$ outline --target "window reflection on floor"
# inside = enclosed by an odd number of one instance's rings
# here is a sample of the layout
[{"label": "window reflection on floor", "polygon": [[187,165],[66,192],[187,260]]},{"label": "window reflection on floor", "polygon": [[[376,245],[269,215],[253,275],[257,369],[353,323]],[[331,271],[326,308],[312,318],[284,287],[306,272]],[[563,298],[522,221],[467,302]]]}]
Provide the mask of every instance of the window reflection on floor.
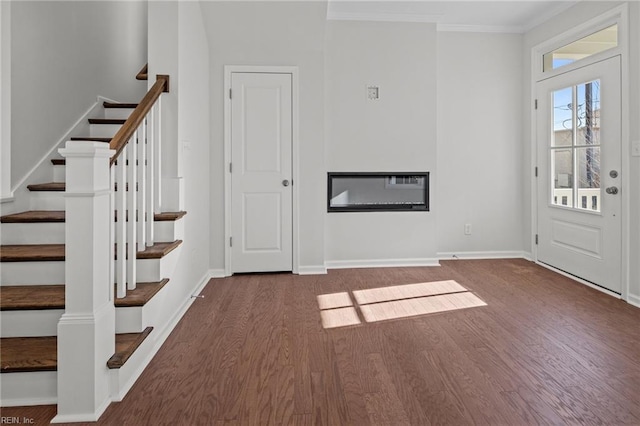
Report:
[{"label": "window reflection on floor", "polygon": [[[379,321],[410,317],[473,307],[485,306],[487,304],[454,280],[392,286],[370,289],[353,291],[352,294],[358,305],[353,303],[351,296],[346,292],[318,295],[317,299],[321,314],[322,324],[325,329],[361,324],[361,318],[370,323]],[[359,309],[361,316],[357,315]]]}]

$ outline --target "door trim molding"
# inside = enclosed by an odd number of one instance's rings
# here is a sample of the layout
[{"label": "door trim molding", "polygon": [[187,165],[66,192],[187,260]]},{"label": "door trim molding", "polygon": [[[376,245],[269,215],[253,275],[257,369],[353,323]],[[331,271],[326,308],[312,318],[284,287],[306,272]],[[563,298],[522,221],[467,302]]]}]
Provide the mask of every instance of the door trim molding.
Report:
[{"label": "door trim molding", "polygon": [[229,166],[231,159],[231,101],[229,97],[229,92],[231,88],[231,79],[232,73],[255,73],[290,74],[292,83],[292,217],[292,251],[292,273],[299,274],[299,135],[299,68],[295,66],[259,66],[237,65],[224,65],[224,72],[224,172],[224,276],[231,276],[231,252],[229,242],[231,235],[231,191],[231,174],[229,170]]},{"label": "door trim molding", "polygon": [[[629,236],[630,224],[630,179],[629,175],[630,167],[629,155],[630,151],[630,118],[629,114],[630,102],[629,85],[629,13],[627,4],[621,4],[589,20],[578,26],[567,30],[531,48],[530,89],[530,149],[531,155],[530,174],[531,178],[530,182],[531,222],[530,245],[532,259],[538,264],[538,254],[535,239],[538,232],[538,178],[533,174],[538,165],[537,150],[537,118],[534,103],[536,96],[536,88],[539,81],[616,56],[620,56],[621,88],[621,166],[623,173],[621,181],[621,206],[623,217],[621,223],[621,293],[620,298],[629,302],[630,271],[629,255],[630,251],[630,240]],[[554,72],[542,73],[542,55],[552,49],[580,38],[614,23],[618,23],[619,29],[618,48],[611,49],[559,69]],[[572,276],[568,276],[581,282],[583,281]]]}]

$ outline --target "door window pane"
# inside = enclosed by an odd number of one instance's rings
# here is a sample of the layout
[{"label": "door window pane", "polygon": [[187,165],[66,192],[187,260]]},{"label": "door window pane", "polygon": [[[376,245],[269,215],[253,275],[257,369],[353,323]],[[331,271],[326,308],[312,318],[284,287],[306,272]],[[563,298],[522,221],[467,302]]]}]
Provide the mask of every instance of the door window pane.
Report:
[{"label": "door window pane", "polygon": [[600,183],[600,147],[588,147],[586,148],[580,148],[576,149],[576,153],[578,168],[578,196],[586,199],[595,200],[590,203],[586,203],[582,208],[595,211],[599,211],[599,199],[601,194]]},{"label": "door window pane", "polygon": [[577,109],[576,113],[577,124],[576,145],[600,145],[600,81],[596,80],[588,83],[581,84],[577,86]]},{"label": "door window pane", "polygon": [[553,186],[552,201],[553,199],[553,204],[572,207],[573,205],[573,149],[553,149],[552,154]]},{"label": "door window pane", "polygon": [[553,126],[552,146],[571,146],[573,143],[573,93],[572,86],[567,88],[553,92]]},{"label": "door window pane", "polygon": [[543,55],[543,71],[549,71],[561,67],[603,51],[616,47],[618,44],[618,26],[616,24],[580,39]]}]

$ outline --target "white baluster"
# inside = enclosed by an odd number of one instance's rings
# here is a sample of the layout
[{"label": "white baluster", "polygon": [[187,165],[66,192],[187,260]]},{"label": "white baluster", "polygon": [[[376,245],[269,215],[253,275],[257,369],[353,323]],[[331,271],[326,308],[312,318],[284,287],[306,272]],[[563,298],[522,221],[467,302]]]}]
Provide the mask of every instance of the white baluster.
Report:
[{"label": "white baluster", "polygon": [[151,247],[154,243],[154,208],[155,204],[154,200],[155,194],[155,184],[154,177],[155,163],[154,159],[155,151],[155,110],[155,105],[147,116],[147,142],[146,146],[147,156],[146,155],[147,161],[146,173],[147,181],[147,190],[146,194],[147,200],[146,204],[149,212],[149,217],[147,223],[146,237],[147,237],[146,245]]},{"label": "white baluster", "polygon": [[126,196],[126,172],[127,150],[123,149],[117,161],[116,170],[116,176],[117,192],[116,196],[117,215],[116,232],[117,254],[116,274],[117,296],[119,298],[126,297],[126,225],[127,221]]},{"label": "white baluster", "polygon": [[161,96],[158,100],[154,109],[155,118],[154,123],[155,128],[154,133],[155,138],[154,142],[155,156],[154,176],[155,184],[155,192],[154,199],[155,197],[154,213],[161,213],[161,181],[162,177],[160,172],[161,168],[161,147],[162,143],[161,126]]},{"label": "white baluster", "polygon": [[147,217],[146,196],[146,125],[144,121],[138,129],[138,135],[137,152],[138,160],[136,164],[138,218],[136,223],[138,251],[143,251],[146,247],[146,222],[150,219]]},{"label": "white baluster", "polygon": [[127,187],[123,187],[122,190],[127,193],[126,198],[128,215],[127,228],[127,260],[126,264],[127,276],[127,287],[130,291],[136,288],[136,257],[137,253],[136,230],[137,199],[136,194],[136,162],[137,156],[136,141],[139,133],[136,131],[128,143],[126,147],[128,161],[127,172]]},{"label": "white baluster", "polygon": [[[110,264],[109,271],[110,274],[109,281],[112,285],[116,283],[116,266],[115,255],[116,233],[115,235],[116,224],[115,217],[117,210],[115,195],[116,179],[116,169],[115,165],[110,167],[110,188],[111,188],[109,204],[110,218],[110,223],[109,252],[113,254],[109,258]],[[111,291],[109,300],[112,300],[113,293]]]}]

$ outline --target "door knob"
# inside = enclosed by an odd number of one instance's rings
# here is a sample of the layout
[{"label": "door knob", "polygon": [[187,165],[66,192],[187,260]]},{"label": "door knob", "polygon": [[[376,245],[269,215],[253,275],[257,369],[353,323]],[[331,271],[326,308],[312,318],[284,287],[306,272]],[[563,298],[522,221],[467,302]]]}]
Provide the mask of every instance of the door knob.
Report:
[{"label": "door knob", "polygon": [[614,186],[606,188],[606,193],[614,195],[618,193],[618,188]]},{"label": "door knob", "polygon": [[289,180],[286,179],[282,181],[282,185],[286,187],[289,186],[290,183]]}]

